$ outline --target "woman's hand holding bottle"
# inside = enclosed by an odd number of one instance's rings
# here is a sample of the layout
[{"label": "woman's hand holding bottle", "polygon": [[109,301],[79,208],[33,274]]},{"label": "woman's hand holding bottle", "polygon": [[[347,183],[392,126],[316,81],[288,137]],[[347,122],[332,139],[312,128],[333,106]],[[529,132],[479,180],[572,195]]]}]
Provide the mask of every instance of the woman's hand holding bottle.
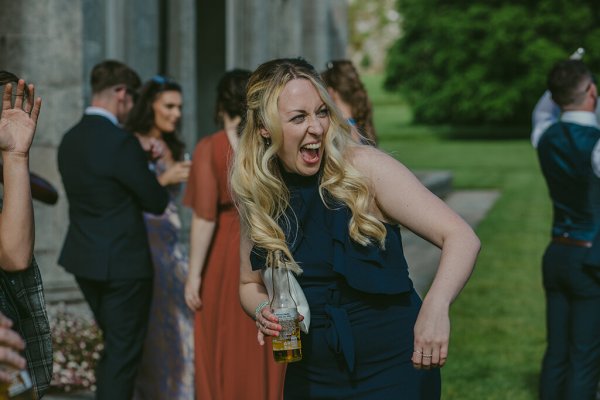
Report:
[{"label": "woman's hand holding bottle", "polygon": [[158,178],[161,185],[166,186],[172,184],[182,183],[187,181],[189,174],[191,166],[191,161],[179,161],[175,162],[164,171]]}]

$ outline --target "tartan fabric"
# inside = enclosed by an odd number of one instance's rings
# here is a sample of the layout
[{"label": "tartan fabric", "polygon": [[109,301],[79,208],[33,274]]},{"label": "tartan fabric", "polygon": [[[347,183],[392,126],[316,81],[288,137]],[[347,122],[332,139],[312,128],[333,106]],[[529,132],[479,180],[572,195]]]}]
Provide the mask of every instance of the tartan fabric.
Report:
[{"label": "tartan fabric", "polygon": [[8,272],[0,269],[0,311],[13,320],[13,328],[22,336],[26,343],[25,356],[30,376],[40,398],[49,386],[52,376],[53,358],[51,334],[46,310],[41,275],[34,257],[31,266],[22,272]]}]

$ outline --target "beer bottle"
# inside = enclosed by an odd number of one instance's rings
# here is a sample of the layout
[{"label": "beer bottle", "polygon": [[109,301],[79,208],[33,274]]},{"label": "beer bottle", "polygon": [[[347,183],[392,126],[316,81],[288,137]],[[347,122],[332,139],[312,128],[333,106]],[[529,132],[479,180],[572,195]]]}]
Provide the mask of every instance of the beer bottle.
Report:
[{"label": "beer bottle", "polygon": [[0,383],[0,400],[32,400],[37,399],[29,373],[25,369],[20,371],[14,371],[12,375],[12,381],[9,383]]},{"label": "beer bottle", "polygon": [[302,355],[299,323],[298,318],[297,304],[292,297],[290,289],[289,271],[286,267],[281,254],[279,254],[272,268],[273,296],[270,306],[277,318],[282,328],[278,336],[272,336],[272,344],[275,361],[279,363],[288,363],[302,360]]}]

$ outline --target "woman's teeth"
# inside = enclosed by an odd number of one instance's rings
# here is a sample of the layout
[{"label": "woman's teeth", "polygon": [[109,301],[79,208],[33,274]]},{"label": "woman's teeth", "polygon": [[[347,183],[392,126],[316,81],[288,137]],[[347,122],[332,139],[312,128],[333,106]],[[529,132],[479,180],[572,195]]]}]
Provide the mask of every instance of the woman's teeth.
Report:
[{"label": "woman's teeth", "polygon": [[321,144],[319,143],[315,143],[311,144],[304,145],[303,148],[313,150],[319,149],[321,146]]}]

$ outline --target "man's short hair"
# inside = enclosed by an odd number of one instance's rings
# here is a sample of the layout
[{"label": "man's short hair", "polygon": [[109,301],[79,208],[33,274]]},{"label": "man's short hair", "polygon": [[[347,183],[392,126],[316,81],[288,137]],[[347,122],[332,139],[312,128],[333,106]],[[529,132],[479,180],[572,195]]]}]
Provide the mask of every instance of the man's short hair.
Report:
[{"label": "man's short hair", "polygon": [[548,75],[547,86],[552,95],[552,99],[561,107],[572,104],[580,104],[585,97],[586,89],[584,85],[591,84],[593,77],[590,71],[581,60],[565,60],[556,63]]},{"label": "man's short hair", "polygon": [[96,94],[110,87],[118,85],[125,85],[130,90],[135,91],[141,86],[141,82],[140,78],[136,72],[125,64],[121,62],[113,60],[106,60],[94,66],[91,73],[90,81],[93,94]]}]

